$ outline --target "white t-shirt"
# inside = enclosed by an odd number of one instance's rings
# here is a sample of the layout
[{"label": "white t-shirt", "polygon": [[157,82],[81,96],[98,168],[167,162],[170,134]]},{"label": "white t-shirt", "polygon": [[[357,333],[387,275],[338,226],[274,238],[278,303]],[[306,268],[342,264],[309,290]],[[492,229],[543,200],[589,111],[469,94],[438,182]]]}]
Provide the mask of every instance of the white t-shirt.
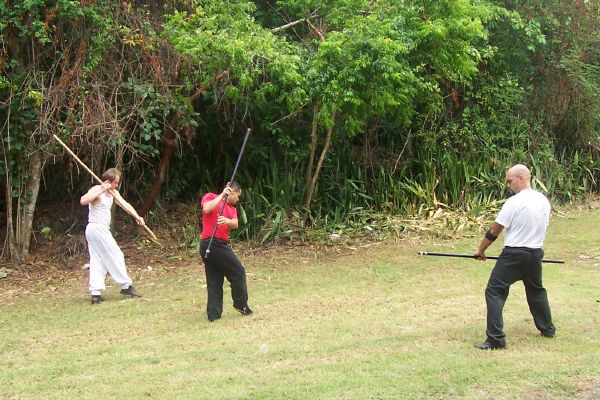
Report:
[{"label": "white t-shirt", "polygon": [[504,240],[504,246],[513,247],[542,248],[549,222],[551,210],[551,205],[547,198],[541,193],[531,189],[524,189],[517,194],[509,198],[502,207],[495,221],[506,229]]}]

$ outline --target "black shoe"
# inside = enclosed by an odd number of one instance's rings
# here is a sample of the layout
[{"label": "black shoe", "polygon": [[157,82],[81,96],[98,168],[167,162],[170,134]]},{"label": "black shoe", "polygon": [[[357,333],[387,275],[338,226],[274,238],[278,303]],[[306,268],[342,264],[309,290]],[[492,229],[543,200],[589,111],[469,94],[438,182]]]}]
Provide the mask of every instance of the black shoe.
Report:
[{"label": "black shoe", "polygon": [[253,313],[253,311],[247,306],[243,307],[239,307],[234,305],[234,309],[241,313],[243,315],[249,315]]},{"label": "black shoe", "polygon": [[487,340],[483,342],[475,344],[474,348],[481,350],[490,350],[503,349],[507,348],[505,343],[500,344],[496,343],[492,343]]},{"label": "black shoe", "polygon": [[126,289],[121,289],[120,292],[121,294],[133,297],[142,297],[134,288],[133,286],[130,286]]},{"label": "black shoe", "polygon": [[556,333],[541,332],[540,335],[545,338],[554,338],[555,334]]},{"label": "black shoe", "polygon": [[104,300],[101,295],[92,295],[91,298],[91,304],[93,305],[101,303]]}]

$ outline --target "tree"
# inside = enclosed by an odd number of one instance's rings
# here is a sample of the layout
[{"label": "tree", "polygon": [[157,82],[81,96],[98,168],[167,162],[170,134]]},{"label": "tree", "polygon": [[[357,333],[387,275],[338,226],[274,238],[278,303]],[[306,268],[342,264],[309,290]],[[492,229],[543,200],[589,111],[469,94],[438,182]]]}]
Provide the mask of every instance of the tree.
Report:
[{"label": "tree", "polygon": [[[332,133],[337,120],[340,125],[339,131],[351,137],[366,130],[369,123],[383,114],[396,125],[408,124],[415,107],[414,97],[424,88],[421,81],[409,64],[407,56],[413,44],[401,37],[397,19],[384,18],[385,13],[366,16],[358,16],[349,21],[343,30],[329,33],[319,47],[311,64],[308,74],[311,80],[312,94],[316,110],[313,123],[313,132],[320,126],[324,126],[327,132],[323,149],[316,166],[308,165],[307,180],[310,182],[306,193],[305,206],[309,208],[320,171],[332,138]],[[315,150],[316,139],[313,133],[311,155]]]},{"label": "tree", "polygon": [[[162,65],[178,57],[159,38],[152,26],[153,19],[143,6],[136,11],[130,3],[107,0],[89,1],[82,5],[78,2],[59,0],[53,2],[32,0],[25,2],[9,2],[0,4],[0,32],[5,56],[2,60],[0,116],[4,127],[2,140],[3,164],[0,173],[4,179],[7,208],[7,235],[12,260],[15,264],[28,255],[33,220],[41,178],[49,157],[60,150],[50,139],[52,134],[58,134],[95,170],[103,170],[107,164],[123,167],[151,164],[158,157],[161,140],[166,136],[166,147],[160,168],[164,167],[170,156],[169,145],[180,138],[179,129],[189,133],[196,115],[185,97],[177,94],[170,84],[179,77],[176,69],[163,69]],[[147,208],[155,199],[150,196]]]},{"label": "tree", "polygon": [[[63,1],[52,2],[34,0],[26,2],[3,2],[0,6],[0,37],[3,50],[0,67],[2,74],[0,81],[0,116],[3,128],[2,141],[3,167],[0,172],[5,182],[4,188],[7,207],[7,235],[11,259],[15,265],[28,256],[32,226],[42,173],[48,157],[48,144],[51,132],[61,132],[74,122],[69,116],[71,107],[77,100],[76,93],[70,92],[74,84],[85,69],[93,66],[93,60],[89,61],[102,45],[85,33],[89,24],[95,27],[102,25],[100,12],[104,7],[81,7],[73,2]],[[78,38],[72,40],[66,37]]]}]

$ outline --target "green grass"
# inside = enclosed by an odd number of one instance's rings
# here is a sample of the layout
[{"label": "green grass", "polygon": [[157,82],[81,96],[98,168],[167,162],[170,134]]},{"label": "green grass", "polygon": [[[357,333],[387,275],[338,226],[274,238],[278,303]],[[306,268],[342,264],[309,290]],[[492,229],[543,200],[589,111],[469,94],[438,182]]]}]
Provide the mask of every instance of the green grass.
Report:
[{"label": "green grass", "polygon": [[[206,320],[204,276],[198,260],[185,262],[177,269],[156,266],[152,272],[132,267],[137,288],[145,295],[142,299],[123,299],[114,283],[110,286],[101,305],[92,307],[79,279],[68,281],[53,289],[18,297],[0,308],[0,399],[450,399],[554,399],[575,398],[580,382],[600,376],[600,258],[600,216],[597,210],[580,209],[554,216],[545,249],[547,258],[565,258],[568,264],[545,266],[544,278],[557,330],[556,339],[541,339],[532,322],[520,282],[513,286],[504,312],[508,350],[483,353],[472,348],[472,344],[485,338],[485,286],[493,263],[472,260],[416,256],[418,250],[474,252],[481,235],[436,244],[429,240],[379,243],[351,249],[342,244],[315,251],[310,248],[282,249],[281,254],[241,255],[249,274],[250,303],[256,314],[246,318],[232,310],[227,289],[223,319],[211,324]],[[490,255],[499,253],[499,242],[488,251]]]}]

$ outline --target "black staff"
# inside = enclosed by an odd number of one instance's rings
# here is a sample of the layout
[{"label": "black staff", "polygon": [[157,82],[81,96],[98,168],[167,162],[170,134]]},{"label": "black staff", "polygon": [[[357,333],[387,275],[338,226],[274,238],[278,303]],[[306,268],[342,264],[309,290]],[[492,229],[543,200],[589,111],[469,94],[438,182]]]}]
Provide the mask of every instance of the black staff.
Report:
[{"label": "black staff", "polygon": [[[440,256],[447,257],[453,257],[468,258],[475,259],[474,255],[463,254],[447,253],[443,253],[423,251],[418,251],[418,255]],[[549,263],[564,264],[565,262],[564,260],[542,259],[541,261],[545,263]],[[487,259],[495,260],[499,258],[498,256],[486,256]]]},{"label": "black staff", "polygon": [[[249,136],[251,132],[251,128],[248,128],[243,141],[242,146],[231,177],[229,181],[228,185],[233,182],[241,159]],[[217,229],[218,225],[219,224],[215,223],[204,257],[207,258],[210,252],[210,248]],[[219,211],[217,218],[222,215],[225,205],[227,201],[228,195],[223,196],[223,202]]]}]

